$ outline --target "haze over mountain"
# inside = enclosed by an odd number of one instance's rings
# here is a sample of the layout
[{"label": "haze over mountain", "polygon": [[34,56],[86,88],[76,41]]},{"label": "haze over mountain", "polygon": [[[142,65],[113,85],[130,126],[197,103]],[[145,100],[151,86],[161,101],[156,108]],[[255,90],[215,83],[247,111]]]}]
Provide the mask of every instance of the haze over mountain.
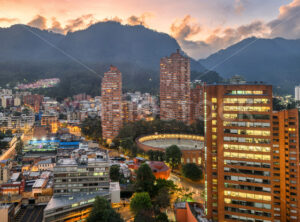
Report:
[{"label": "haze over mountain", "polygon": [[[122,25],[116,22],[101,22],[91,26],[85,30],[73,32],[63,35],[39,29],[24,25],[15,25],[8,28],[0,28],[0,59],[8,61],[28,61],[32,62],[39,61],[57,61],[61,62],[70,60],[71,56],[83,62],[92,63],[106,62],[117,63],[123,63],[130,62],[144,67],[158,69],[159,67],[159,59],[164,56],[168,56],[173,52],[180,48],[176,40],[167,34],[154,31],[143,26],[134,26]],[[205,70],[199,63],[192,59],[192,69],[199,71]]]},{"label": "haze over mountain", "polygon": [[[86,81],[86,88],[91,88],[87,85],[97,83],[97,90],[95,85],[94,94],[100,87],[101,77],[111,64],[117,65],[123,74],[123,79],[125,88],[136,90],[159,88],[159,63],[161,57],[167,56],[181,48],[176,40],[167,34],[157,32],[140,25],[136,26],[122,25],[119,23],[110,21],[97,23],[84,30],[74,32],[70,32],[65,35],[55,33],[23,25],[15,25],[8,28],[0,28],[0,81],[2,85],[10,82],[23,81],[29,81],[46,77],[53,77],[68,78],[68,81],[74,81],[79,78],[83,81]],[[201,64],[193,59],[191,59],[191,67],[198,74],[206,70]],[[75,84],[69,87],[76,88]]]},{"label": "haze over mountain", "polygon": [[205,59],[200,60],[198,61],[208,69],[216,71],[223,77],[227,78],[233,75],[241,75],[250,81],[262,81],[273,84],[280,87],[279,91],[284,92],[293,93],[294,87],[295,85],[300,83],[300,40],[289,40],[281,38],[269,39],[248,38],[214,54]]}]

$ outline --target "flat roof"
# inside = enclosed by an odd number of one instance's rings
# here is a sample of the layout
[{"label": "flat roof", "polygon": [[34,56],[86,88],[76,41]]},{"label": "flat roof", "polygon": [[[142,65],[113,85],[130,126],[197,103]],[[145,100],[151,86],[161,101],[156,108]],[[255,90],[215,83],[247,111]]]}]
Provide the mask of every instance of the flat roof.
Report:
[{"label": "flat roof", "polygon": [[120,191],[120,186],[119,182],[110,182],[110,191]]},{"label": "flat roof", "polygon": [[109,194],[109,191],[98,191],[100,192],[88,193],[75,193],[71,195],[61,196],[56,197],[54,195],[48,203],[46,209],[45,207],[45,211],[53,210],[54,209],[71,205],[76,203],[95,198],[97,196],[104,196]]},{"label": "flat roof", "polygon": [[49,178],[51,176],[51,172],[49,171],[43,171],[40,177],[40,178],[45,179]]},{"label": "flat roof", "polygon": [[35,188],[41,188],[44,184],[46,180],[47,179],[37,179],[33,185],[32,187]]},{"label": "flat roof", "polygon": [[255,86],[259,85],[272,86],[272,84],[266,83],[261,81],[253,82],[249,82],[245,81],[247,82],[236,83],[232,82],[233,83],[228,82],[222,83],[216,83],[206,84],[207,86],[222,85],[227,86],[225,85],[232,86],[237,86],[235,85],[244,86],[242,85],[247,86],[251,86],[251,85]]},{"label": "flat roof", "polygon": [[13,173],[11,177],[12,182],[13,181],[16,181],[19,177],[20,176],[20,172],[16,172],[18,173]]},{"label": "flat roof", "polygon": [[[77,158],[63,158],[58,160],[56,164],[56,167],[63,166],[78,166],[87,165],[95,163],[102,163],[109,162],[109,158],[108,158],[107,154],[103,153],[100,153],[104,156],[100,156],[104,158],[88,158],[87,155],[83,155],[80,157],[76,159]],[[97,156],[100,155],[99,153],[96,153]]]}]

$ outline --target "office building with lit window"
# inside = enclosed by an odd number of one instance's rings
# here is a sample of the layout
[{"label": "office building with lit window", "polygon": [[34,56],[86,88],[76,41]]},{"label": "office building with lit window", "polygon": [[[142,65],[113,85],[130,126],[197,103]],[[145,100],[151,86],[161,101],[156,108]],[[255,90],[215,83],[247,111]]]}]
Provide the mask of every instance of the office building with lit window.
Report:
[{"label": "office building with lit window", "polygon": [[273,176],[274,198],[274,222],[289,221],[294,221],[292,222],[300,221],[300,186],[299,181],[300,177],[299,172],[299,126],[298,109],[293,109],[291,110],[286,110],[275,112],[273,114]]},{"label": "office building with lit window", "polygon": [[104,78],[102,79],[101,92],[101,110],[102,130],[102,134],[104,139],[109,143],[118,135],[119,131],[122,126],[122,75],[120,71],[115,67],[111,66],[109,71],[104,74]]},{"label": "office building with lit window", "polygon": [[272,86],[268,85],[233,84],[231,85],[209,85],[205,87],[204,102],[206,145],[205,153],[206,165],[205,191],[207,218],[216,221],[237,221],[270,222],[274,220],[273,173],[272,130]]},{"label": "office building with lit window", "polygon": [[65,221],[85,221],[85,220],[92,208],[96,196],[101,196],[107,199],[110,199],[110,194],[109,189],[110,185],[109,180],[109,161],[108,154],[103,152],[96,153],[92,158],[85,155],[72,156],[72,158],[58,160],[54,169],[54,184],[53,188],[54,194],[44,211],[44,222]]},{"label": "office building with lit window", "polygon": [[170,120],[174,119],[185,123],[189,123],[190,117],[190,59],[180,54],[178,49],[176,53],[172,53],[170,57],[165,57],[161,59],[160,64],[160,118],[163,120]]}]

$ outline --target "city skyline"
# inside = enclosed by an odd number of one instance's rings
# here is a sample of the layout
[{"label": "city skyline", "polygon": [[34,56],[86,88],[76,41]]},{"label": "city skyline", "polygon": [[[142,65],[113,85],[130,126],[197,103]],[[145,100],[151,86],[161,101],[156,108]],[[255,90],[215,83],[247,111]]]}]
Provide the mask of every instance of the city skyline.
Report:
[{"label": "city skyline", "polygon": [[75,221],[98,222],[126,222],[130,221],[177,222],[300,222],[300,74],[300,0],[175,0],[87,0],[0,0],[0,217],[1,222],[71,222]]}]

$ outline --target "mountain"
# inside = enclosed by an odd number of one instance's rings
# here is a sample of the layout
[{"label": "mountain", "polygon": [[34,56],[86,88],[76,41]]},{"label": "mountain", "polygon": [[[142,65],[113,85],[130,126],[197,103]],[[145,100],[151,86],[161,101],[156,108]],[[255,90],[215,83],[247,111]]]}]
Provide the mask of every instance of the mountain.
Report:
[{"label": "mountain", "polygon": [[0,28],[0,61],[27,61],[34,62],[41,61],[42,57],[46,58],[47,53],[51,52],[53,45],[57,45],[65,37],[62,35],[42,30],[24,25],[14,25],[9,28]]},{"label": "mountain", "polygon": [[275,90],[276,90],[282,93],[292,93],[295,85],[300,83],[300,40],[289,40],[281,38],[270,39],[248,38],[214,54],[205,59],[199,60],[200,63],[204,65],[207,69],[214,70],[226,78],[230,77],[233,75],[243,75],[247,81],[263,81],[275,85]]},{"label": "mountain", "polygon": [[[181,48],[176,40],[170,36],[164,33],[157,32],[140,25],[136,26],[122,25],[116,22],[101,22],[88,27],[87,29],[74,32],[70,32],[65,35],[54,33],[46,30],[42,30],[24,25],[14,25],[9,28],[0,28],[0,86],[9,83],[13,85],[17,82],[29,82],[40,78],[55,77],[60,77],[63,81],[60,87],[63,87],[66,95],[79,92],[86,91],[92,94],[99,94],[100,89],[101,78],[106,70],[107,71],[110,64],[116,65],[123,74],[123,83],[125,89],[148,91],[154,91],[158,89],[159,85],[159,67],[160,58],[167,56]],[[191,70],[201,73],[207,70],[197,61],[191,58]]]}]

